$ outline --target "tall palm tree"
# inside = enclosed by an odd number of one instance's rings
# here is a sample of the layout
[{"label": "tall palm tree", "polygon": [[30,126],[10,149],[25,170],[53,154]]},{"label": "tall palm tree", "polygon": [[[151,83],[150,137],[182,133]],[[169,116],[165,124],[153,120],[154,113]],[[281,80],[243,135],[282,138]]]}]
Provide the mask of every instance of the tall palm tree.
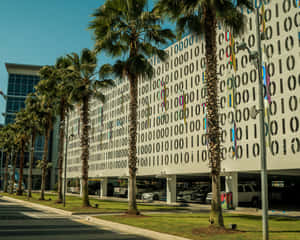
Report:
[{"label": "tall palm tree", "polygon": [[127,77],[130,84],[129,125],[129,157],[128,161],[129,169],[129,191],[128,214],[138,214],[136,199],[136,176],[137,168],[136,166],[137,158],[136,154],[137,150],[136,144],[137,138],[137,116],[138,78],[142,76],[152,78],[153,74],[153,68],[146,58],[156,55],[163,61],[168,57],[165,51],[158,49],[155,45],[164,44],[175,37],[170,29],[162,29],[159,24],[160,20],[152,11],[146,11],[147,4],[147,0],[107,0],[102,6],[97,9],[93,15],[94,18],[90,24],[90,29],[94,30],[95,40],[95,48],[98,53],[105,52],[109,55],[115,57],[123,57],[123,60],[118,60],[113,66],[107,64],[102,67],[100,72],[102,77],[112,75],[118,78],[122,78]]},{"label": "tall palm tree", "polygon": [[22,185],[23,183],[23,178],[24,160],[26,148],[30,138],[29,124],[31,119],[30,120],[30,116],[26,113],[24,109],[21,109],[16,115],[15,123],[17,128],[16,131],[17,131],[16,138],[17,142],[19,145],[20,152],[19,171],[19,177],[18,184],[17,195],[22,195],[23,193]]},{"label": "tall palm tree", "polygon": [[11,160],[10,158],[11,154],[10,154],[13,149],[14,143],[13,132],[11,129],[11,124],[9,124],[0,129],[0,146],[2,150],[3,154],[3,157],[5,154],[5,168],[4,173],[5,171],[4,178],[4,186],[3,190],[4,192],[8,192],[8,165]]},{"label": "tall palm tree", "polygon": [[69,68],[72,63],[71,59],[67,57],[61,57],[56,60],[55,68],[57,85],[56,83],[56,91],[59,103],[58,104],[58,112],[60,117],[59,140],[58,147],[59,151],[58,156],[58,199],[57,203],[62,203],[63,198],[62,197],[62,171],[63,159],[64,147],[65,129],[66,123],[65,125],[66,114],[68,114],[69,110],[73,109],[73,105],[71,103],[70,95],[73,89],[73,81],[76,76]]},{"label": "tall palm tree", "polygon": [[80,139],[81,145],[82,176],[81,177],[82,181],[83,201],[83,207],[87,207],[90,206],[88,195],[88,170],[89,148],[89,123],[90,119],[89,114],[89,102],[92,97],[96,98],[103,102],[105,101],[105,95],[99,90],[106,88],[110,86],[114,86],[114,82],[111,80],[104,80],[100,81],[95,79],[98,74],[97,67],[97,62],[96,53],[88,49],[83,49],[80,56],[74,52],[67,57],[72,61],[72,66],[69,67],[76,75],[73,82],[73,89],[71,93],[71,99],[80,105],[80,111],[81,133]]},{"label": "tall palm tree", "polygon": [[156,7],[156,11],[160,14],[164,14],[172,20],[176,22],[178,36],[179,38],[187,31],[198,36],[204,35],[205,37],[206,76],[207,80],[207,93],[206,106],[208,125],[209,126],[207,134],[208,146],[212,179],[212,190],[213,194],[210,218],[210,223],[224,226],[220,197],[220,173],[221,169],[220,158],[220,135],[218,117],[218,90],[217,67],[217,58],[216,54],[217,48],[216,42],[217,30],[217,22],[224,25],[226,29],[230,30],[235,34],[243,33],[246,22],[243,13],[236,8],[239,7],[246,7],[252,9],[252,1],[248,0],[239,0],[235,1],[229,0],[175,0],[158,0]]},{"label": "tall palm tree", "polygon": [[25,108],[26,113],[28,116],[29,120],[28,125],[29,123],[30,141],[30,150],[29,148],[30,154],[29,164],[28,183],[28,192],[27,197],[30,198],[32,197],[32,173],[34,158],[34,150],[35,142],[37,135],[43,134],[42,133],[42,131],[40,123],[40,104],[38,99],[36,95],[32,93],[28,95],[27,96],[25,102],[26,103]]},{"label": "tall palm tree", "polygon": [[43,155],[42,164],[42,172],[41,191],[40,200],[45,200],[45,194],[46,180],[48,161],[48,153],[50,134],[53,128],[54,123],[55,115],[57,111],[57,106],[58,102],[57,101],[56,87],[55,71],[54,67],[50,66],[44,66],[39,73],[41,77],[40,81],[36,87],[37,98],[40,103],[40,111],[39,118],[40,116],[41,127],[43,128],[45,140],[44,143]]},{"label": "tall palm tree", "polygon": [[11,133],[10,132],[11,140],[11,151],[10,153],[11,157],[11,161],[13,169],[12,170],[11,181],[10,194],[13,194],[14,190],[15,177],[16,169],[16,165],[18,154],[20,150],[19,148],[20,146],[18,141],[17,132],[17,128],[16,123],[14,123],[10,125],[10,129]]},{"label": "tall palm tree", "polygon": [[[5,158],[5,168],[4,172],[5,172],[4,176],[4,180],[3,191],[6,192],[7,192],[7,184],[8,174],[7,176],[8,167],[9,157],[6,155],[8,150],[7,151],[5,143],[7,129],[6,131],[5,126],[4,127],[0,128],[0,146],[2,154],[2,158],[6,157]],[[2,165],[1,167],[1,178],[2,176]],[[7,163],[7,168],[6,165],[6,161]],[[2,183],[3,185],[3,182]]]}]

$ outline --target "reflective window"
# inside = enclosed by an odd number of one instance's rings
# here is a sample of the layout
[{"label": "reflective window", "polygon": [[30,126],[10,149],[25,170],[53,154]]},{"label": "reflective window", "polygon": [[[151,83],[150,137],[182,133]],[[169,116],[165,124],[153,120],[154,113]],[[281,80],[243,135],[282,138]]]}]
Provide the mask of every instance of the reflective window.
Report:
[{"label": "reflective window", "polygon": [[22,75],[16,74],[11,74],[9,75],[8,86],[8,95],[17,96],[26,96],[27,94],[35,91],[34,86],[40,81],[39,76]]}]

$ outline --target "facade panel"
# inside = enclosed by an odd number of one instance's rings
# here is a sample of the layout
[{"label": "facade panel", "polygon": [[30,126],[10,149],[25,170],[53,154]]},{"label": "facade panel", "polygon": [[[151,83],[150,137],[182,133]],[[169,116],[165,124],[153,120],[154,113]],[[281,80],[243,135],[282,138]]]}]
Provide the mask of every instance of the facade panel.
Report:
[{"label": "facade panel", "polygon": [[[138,175],[185,174],[209,173],[207,144],[205,134],[207,126],[206,112],[205,44],[202,38],[189,35],[166,49],[170,57],[164,64],[154,57],[150,60],[155,69],[155,77],[149,80],[139,79],[138,118]],[[300,27],[300,13],[295,1],[275,0],[265,6],[266,38],[262,42],[265,89],[266,94],[265,103],[266,112],[265,117],[268,170],[300,169],[300,110],[300,75],[298,67],[300,63],[300,41],[299,37]],[[231,36],[224,28],[218,26],[217,47],[219,94],[221,140],[222,172],[256,171],[260,169],[259,119],[250,118],[251,107],[258,106],[258,75],[257,70],[249,58],[247,51],[238,51],[237,46],[241,41],[245,41],[252,51],[257,51],[255,14],[244,8],[248,19],[248,30],[242,37]],[[91,114],[89,177],[128,175],[128,140],[129,88],[128,81],[118,81],[117,87],[105,91],[107,102],[103,105],[96,100],[91,101]],[[69,143],[67,177],[81,177],[80,144],[80,123],[77,109],[70,116],[69,132],[73,133]],[[236,54],[236,72],[231,61],[232,51]],[[232,44],[234,38],[235,45]]]}]

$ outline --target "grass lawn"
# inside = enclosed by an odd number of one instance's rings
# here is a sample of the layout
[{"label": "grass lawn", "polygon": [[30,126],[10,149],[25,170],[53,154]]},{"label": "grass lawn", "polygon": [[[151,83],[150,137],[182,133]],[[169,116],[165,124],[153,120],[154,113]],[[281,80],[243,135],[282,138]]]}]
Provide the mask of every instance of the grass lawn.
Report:
[{"label": "grass lawn", "polygon": [[[90,203],[94,208],[81,208],[82,202],[81,197],[71,196],[67,196],[66,201],[66,206],[64,209],[63,204],[56,204],[57,195],[49,194],[45,194],[45,199],[48,199],[44,201],[38,200],[40,195],[37,193],[33,193],[33,198],[30,199],[30,202],[36,203],[56,208],[74,212],[78,213],[83,212],[107,213],[121,212],[125,212],[128,208],[128,202],[123,202],[104,200],[100,200],[91,198]],[[156,205],[138,204],[138,209],[141,211],[161,211],[176,210],[180,210],[184,208],[168,206],[160,205]],[[22,200],[27,200],[26,192],[23,196],[16,196],[14,193],[13,195],[6,193],[0,193],[0,195],[11,197]],[[95,208],[95,204],[98,204],[98,208]]]},{"label": "grass lawn", "polygon": [[[261,224],[261,217],[256,216],[232,214],[224,214],[225,226],[227,226],[232,223],[236,223],[238,231],[234,233],[209,233],[203,230],[209,226],[208,220],[210,215],[206,213],[200,214],[171,213],[173,214],[147,215],[140,217],[116,216],[104,216],[98,217],[102,219],[135,226],[144,228],[156,231],[180,236],[197,240],[257,240],[262,239]],[[270,230],[270,240],[295,240],[300,239],[300,219],[281,217],[271,217],[269,222]]]}]

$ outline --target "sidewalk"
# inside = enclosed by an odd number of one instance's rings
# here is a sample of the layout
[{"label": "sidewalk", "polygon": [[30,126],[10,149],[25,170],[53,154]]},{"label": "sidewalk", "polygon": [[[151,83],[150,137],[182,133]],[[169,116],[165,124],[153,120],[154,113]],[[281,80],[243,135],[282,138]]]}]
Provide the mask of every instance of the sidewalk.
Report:
[{"label": "sidewalk", "polygon": [[71,218],[72,220],[87,224],[94,224],[106,229],[123,233],[138,235],[149,238],[157,240],[191,240],[186,238],[180,237],[173,235],[157,232],[141,228],[131,226],[100,219],[87,215],[72,215],[72,212],[67,211],[46,206],[34,203],[32,203],[17,199],[9,197],[3,196],[2,197],[0,193],[0,199],[6,200],[8,201],[17,203],[23,206],[43,211],[53,212]]}]

